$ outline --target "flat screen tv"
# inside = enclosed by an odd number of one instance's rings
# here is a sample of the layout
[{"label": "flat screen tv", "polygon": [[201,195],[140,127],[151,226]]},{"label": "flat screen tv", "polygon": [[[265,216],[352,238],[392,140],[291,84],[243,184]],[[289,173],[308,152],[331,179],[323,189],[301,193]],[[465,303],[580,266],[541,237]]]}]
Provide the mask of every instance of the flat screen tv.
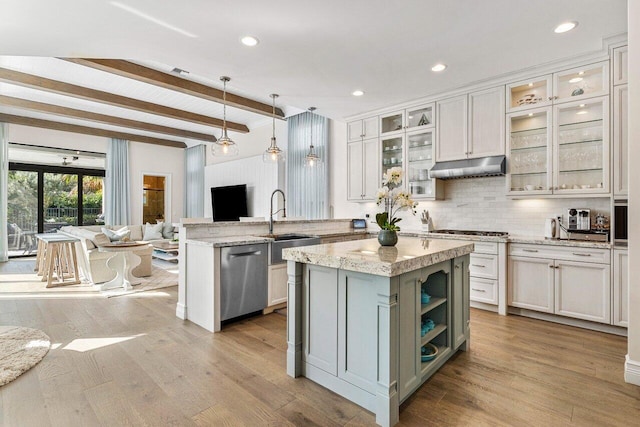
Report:
[{"label": "flat screen tv", "polygon": [[239,218],[248,216],[247,205],[246,184],[239,185],[218,187],[212,187],[211,192],[213,221],[239,221]]}]

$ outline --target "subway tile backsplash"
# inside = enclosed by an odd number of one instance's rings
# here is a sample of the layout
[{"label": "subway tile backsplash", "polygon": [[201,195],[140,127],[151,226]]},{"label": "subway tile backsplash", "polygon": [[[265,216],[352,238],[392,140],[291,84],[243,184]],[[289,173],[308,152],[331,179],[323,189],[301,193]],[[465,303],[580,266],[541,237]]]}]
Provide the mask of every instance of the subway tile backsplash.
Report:
[{"label": "subway tile backsplash", "polygon": [[[546,218],[561,215],[566,216],[567,208],[590,208],[593,215],[600,212],[610,216],[610,197],[595,198],[527,199],[514,200],[506,197],[505,177],[488,177],[445,181],[445,200],[420,202],[418,208],[418,213],[415,217],[407,212],[402,212],[403,221],[399,224],[405,231],[421,229],[419,214],[423,209],[428,210],[433,219],[435,228],[466,229],[492,231],[506,231],[514,235],[542,236],[544,232],[544,223]],[[374,205],[374,211],[380,208]]]}]

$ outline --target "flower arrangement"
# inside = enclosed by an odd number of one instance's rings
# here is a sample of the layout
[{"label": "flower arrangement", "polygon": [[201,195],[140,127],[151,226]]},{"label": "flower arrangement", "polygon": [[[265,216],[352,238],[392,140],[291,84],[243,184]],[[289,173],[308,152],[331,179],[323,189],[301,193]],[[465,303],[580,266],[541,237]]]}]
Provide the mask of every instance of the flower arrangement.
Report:
[{"label": "flower arrangement", "polygon": [[403,175],[402,167],[394,167],[387,170],[383,177],[383,187],[378,190],[377,195],[377,204],[379,205],[384,202],[385,210],[386,211],[376,214],[376,221],[382,230],[399,231],[400,227],[396,224],[402,220],[395,215],[400,211],[409,208],[414,216],[416,213],[415,208],[417,207],[417,203],[413,201],[409,192],[403,191],[400,187],[402,183]]}]

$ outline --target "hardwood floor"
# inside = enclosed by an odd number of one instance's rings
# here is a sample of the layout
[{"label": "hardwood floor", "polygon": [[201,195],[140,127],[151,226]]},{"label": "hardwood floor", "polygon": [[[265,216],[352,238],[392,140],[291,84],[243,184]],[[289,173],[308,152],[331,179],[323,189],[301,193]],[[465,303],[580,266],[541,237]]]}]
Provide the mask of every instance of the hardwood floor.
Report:
[{"label": "hardwood floor", "polygon": [[[40,364],[0,390],[0,426],[143,425],[258,426],[263,425],[336,426],[374,425],[374,415],[304,378],[292,379],[285,374],[285,316],[275,313],[232,324],[217,335],[175,317],[176,288],[107,299],[86,298],[50,299],[0,299],[0,324],[13,324],[43,329],[56,345]],[[622,381],[626,338],[513,316],[505,317],[473,309],[471,352],[459,353],[401,407],[400,426],[460,425],[627,426],[640,424],[640,389]]]}]

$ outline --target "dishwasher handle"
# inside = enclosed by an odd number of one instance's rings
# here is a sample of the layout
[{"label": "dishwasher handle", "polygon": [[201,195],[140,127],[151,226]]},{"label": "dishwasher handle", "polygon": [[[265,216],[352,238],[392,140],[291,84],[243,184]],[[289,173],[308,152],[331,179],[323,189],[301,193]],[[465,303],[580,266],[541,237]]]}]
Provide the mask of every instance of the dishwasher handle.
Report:
[{"label": "dishwasher handle", "polygon": [[243,257],[246,256],[260,255],[262,254],[262,250],[258,250],[254,251],[246,252],[234,254],[229,254],[229,258]]}]

